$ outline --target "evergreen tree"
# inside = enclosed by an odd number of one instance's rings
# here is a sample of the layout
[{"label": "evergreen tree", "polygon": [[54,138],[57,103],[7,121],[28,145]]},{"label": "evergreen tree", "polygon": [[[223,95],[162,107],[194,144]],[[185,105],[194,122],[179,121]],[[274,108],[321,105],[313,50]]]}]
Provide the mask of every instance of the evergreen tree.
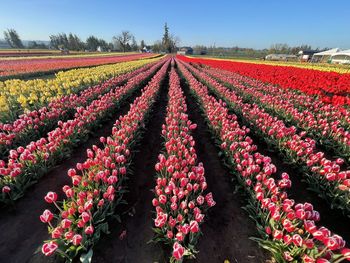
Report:
[{"label": "evergreen tree", "polygon": [[167,23],[165,23],[164,30],[164,34],[162,40],[162,47],[165,52],[171,53],[171,45],[170,41],[171,42],[169,34],[169,26],[168,28]]}]

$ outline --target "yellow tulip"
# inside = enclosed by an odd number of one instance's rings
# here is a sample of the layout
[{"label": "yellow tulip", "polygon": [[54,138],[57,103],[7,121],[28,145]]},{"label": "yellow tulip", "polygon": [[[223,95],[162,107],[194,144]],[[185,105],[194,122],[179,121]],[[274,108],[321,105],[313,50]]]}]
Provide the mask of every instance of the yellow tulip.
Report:
[{"label": "yellow tulip", "polygon": [[11,117],[10,109],[20,113],[22,113],[26,110],[32,110],[48,103],[54,99],[67,95],[78,92],[84,89],[85,87],[97,84],[110,78],[129,72],[149,63],[159,60],[159,57],[152,58],[99,66],[88,68],[83,68],[57,72],[55,79],[35,79],[26,81],[17,79],[13,79],[0,82],[0,117],[5,120]]}]

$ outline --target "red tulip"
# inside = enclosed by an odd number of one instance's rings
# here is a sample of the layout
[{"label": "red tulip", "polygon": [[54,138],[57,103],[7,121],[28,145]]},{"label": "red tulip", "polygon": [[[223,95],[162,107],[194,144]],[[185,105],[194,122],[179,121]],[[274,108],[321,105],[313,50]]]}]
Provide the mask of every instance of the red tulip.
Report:
[{"label": "red tulip", "polygon": [[159,204],[158,199],[154,198],[152,200],[152,205],[154,206],[158,206]]},{"label": "red tulip", "polygon": [[176,239],[180,242],[182,242],[184,239],[184,234],[182,232],[178,232],[175,237],[176,237]]},{"label": "red tulip", "polygon": [[56,250],[58,248],[58,244],[54,241],[49,241],[51,242],[45,243],[42,247],[42,252],[45,256],[49,256],[53,254]]},{"label": "red tulip", "polygon": [[78,234],[75,234],[72,239],[73,245],[77,246],[80,245],[80,244],[82,240],[82,236]]},{"label": "red tulip", "polygon": [[61,225],[63,228],[67,228],[66,229],[70,227],[72,222],[70,219],[64,219],[61,221]]},{"label": "red tulip", "polygon": [[172,256],[177,260],[181,260],[184,254],[185,250],[181,245],[180,243],[176,242],[175,242],[173,246],[173,251]]},{"label": "red tulip", "polygon": [[167,220],[168,215],[165,213],[160,212],[157,214],[157,218],[155,220],[155,226],[158,227],[163,227],[165,224]]},{"label": "red tulip", "polygon": [[283,237],[283,232],[279,230],[276,230],[276,228],[273,232],[273,237],[278,240],[282,239]]},{"label": "red tulip", "polygon": [[196,200],[198,205],[202,205],[203,204],[205,200],[203,196],[199,195]]},{"label": "red tulip", "polygon": [[68,174],[71,178],[72,177],[76,175],[76,170],[72,168],[68,170]]},{"label": "red tulip", "polygon": [[341,254],[349,261],[350,261],[350,249],[348,248],[344,248],[341,250]]},{"label": "red tulip", "polygon": [[167,197],[164,195],[160,195],[159,197],[159,201],[161,204],[165,204],[167,201]]},{"label": "red tulip", "polygon": [[197,221],[192,220],[190,223],[190,230],[192,233],[196,233],[199,232],[199,226]]},{"label": "red tulip", "polygon": [[304,263],[315,263],[315,259],[305,254],[302,258]]},{"label": "red tulip", "polygon": [[286,252],[283,253],[283,255],[284,259],[288,262],[293,261],[294,258],[292,257],[290,253],[286,251]]},{"label": "red tulip", "polygon": [[192,130],[193,130],[197,128],[197,124],[192,124],[188,127]]},{"label": "red tulip", "polygon": [[74,234],[74,232],[70,231],[69,231],[65,233],[65,237],[67,240],[71,240],[73,238]]},{"label": "red tulip", "polygon": [[47,203],[51,203],[56,202],[57,198],[57,194],[54,192],[48,192],[44,198]]},{"label": "red tulip", "polygon": [[174,236],[172,231],[168,230],[167,233],[167,237],[170,239],[174,238],[172,237]]},{"label": "red tulip", "polygon": [[60,228],[56,228],[52,231],[51,236],[54,240],[55,239],[60,238],[62,234],[62,229]]},{"label": "red tulip", "polygon": [[82,221],[85,223],[87,223],[90,219],[91,218],[89,214],[87,212],[83,212],[81,216],[82,217]]},{"label": "red tulip", "polygon": [[297,246],[301,247],[303,243],[303,241],[302,237],[298,234],[294,234],[292,237],[292,242]]},{"label": "red tulip", "polygon": [[85,228],[85,233],[88,235],[92,235],[94,233],[94,229],[92,225],[89,226]]},{"label": "red tulip", "polygon": [[11,190],[12,189],[8,186],[4,186],[2,189],[2,192],[5,193],[9,193]]},{"label": "red tulip", "polygon": [[44,214],[40,215],[40,220],[44,223],[48,223],[53,219],[53,215],[51,211],[47,209],[42,213]]}]

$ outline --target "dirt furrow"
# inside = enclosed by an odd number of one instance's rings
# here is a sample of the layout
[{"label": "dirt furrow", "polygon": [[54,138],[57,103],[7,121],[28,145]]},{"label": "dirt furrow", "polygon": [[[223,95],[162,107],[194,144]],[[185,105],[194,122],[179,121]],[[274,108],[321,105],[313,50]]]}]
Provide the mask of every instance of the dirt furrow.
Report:
[{"label": "dirt furrow", "polygon": [[132,162],[133,175],[131,175],[128,183],[129,193],[125,195],[128,204],[123,207],[118,207],[125,213],[122,217],[122,224],[115,223],[111,225],[111,234],[107,236],[95,247],[94,252],[93,262],[105,263],[109,262],[120,263],[166,262],[164,253],[161,247],[157,245],[147,243],[152,239],[153,235],[152,227],[153,225],[153,212],[152,200],[154,196],[152,190],[155,185],[155,166],[158,155],[163,148],[163,139],[161,136],[161,127],[165,120],[166,111],[168,86],[168,76],[163,84],[158,98],[154,106],[148,123],[145,128],[146,130],[136,150],[137,150]]}]

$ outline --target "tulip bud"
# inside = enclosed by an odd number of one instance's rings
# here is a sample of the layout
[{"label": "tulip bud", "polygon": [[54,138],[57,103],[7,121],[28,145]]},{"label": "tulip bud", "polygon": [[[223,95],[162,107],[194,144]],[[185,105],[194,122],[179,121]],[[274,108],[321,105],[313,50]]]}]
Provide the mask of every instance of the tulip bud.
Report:
[{"label": "tulip bud", "polygon": [[47,209],[42,213],[44,214],[40,215],[40,220],[44,223],[48,223],[53,219],[53,215],[51,211]]},{"label": "tulip bud", "polygon": [[57,194],[54,192],[48,192],[44,198],[47,203],[51,203],[56,202],[57,198]]},{"label": "tulip bud", "polygon": [[78,234],[74,235],[72,239],[73,245],[77,246],[80,245],[80,244],[82,240],[82,236]]},{"label": "tulip bud", "polygon": [[88,235],[90,235],[94,233],[94,229],[92,225],[89,226],[85,228],[85,233]]},{"label": "tulip bud", "polygon": [[49,256],[53,254],[56,250],[58,248],[58,244],[54,241],[49,241],[51,242],[45,243],[42,247],[42,252],[45,256]]},{"label": "tulip bud", "polygon": [[9,193],[11,190],[12,189],[8,186],[4,186],[2,189],[2,193]]}]

